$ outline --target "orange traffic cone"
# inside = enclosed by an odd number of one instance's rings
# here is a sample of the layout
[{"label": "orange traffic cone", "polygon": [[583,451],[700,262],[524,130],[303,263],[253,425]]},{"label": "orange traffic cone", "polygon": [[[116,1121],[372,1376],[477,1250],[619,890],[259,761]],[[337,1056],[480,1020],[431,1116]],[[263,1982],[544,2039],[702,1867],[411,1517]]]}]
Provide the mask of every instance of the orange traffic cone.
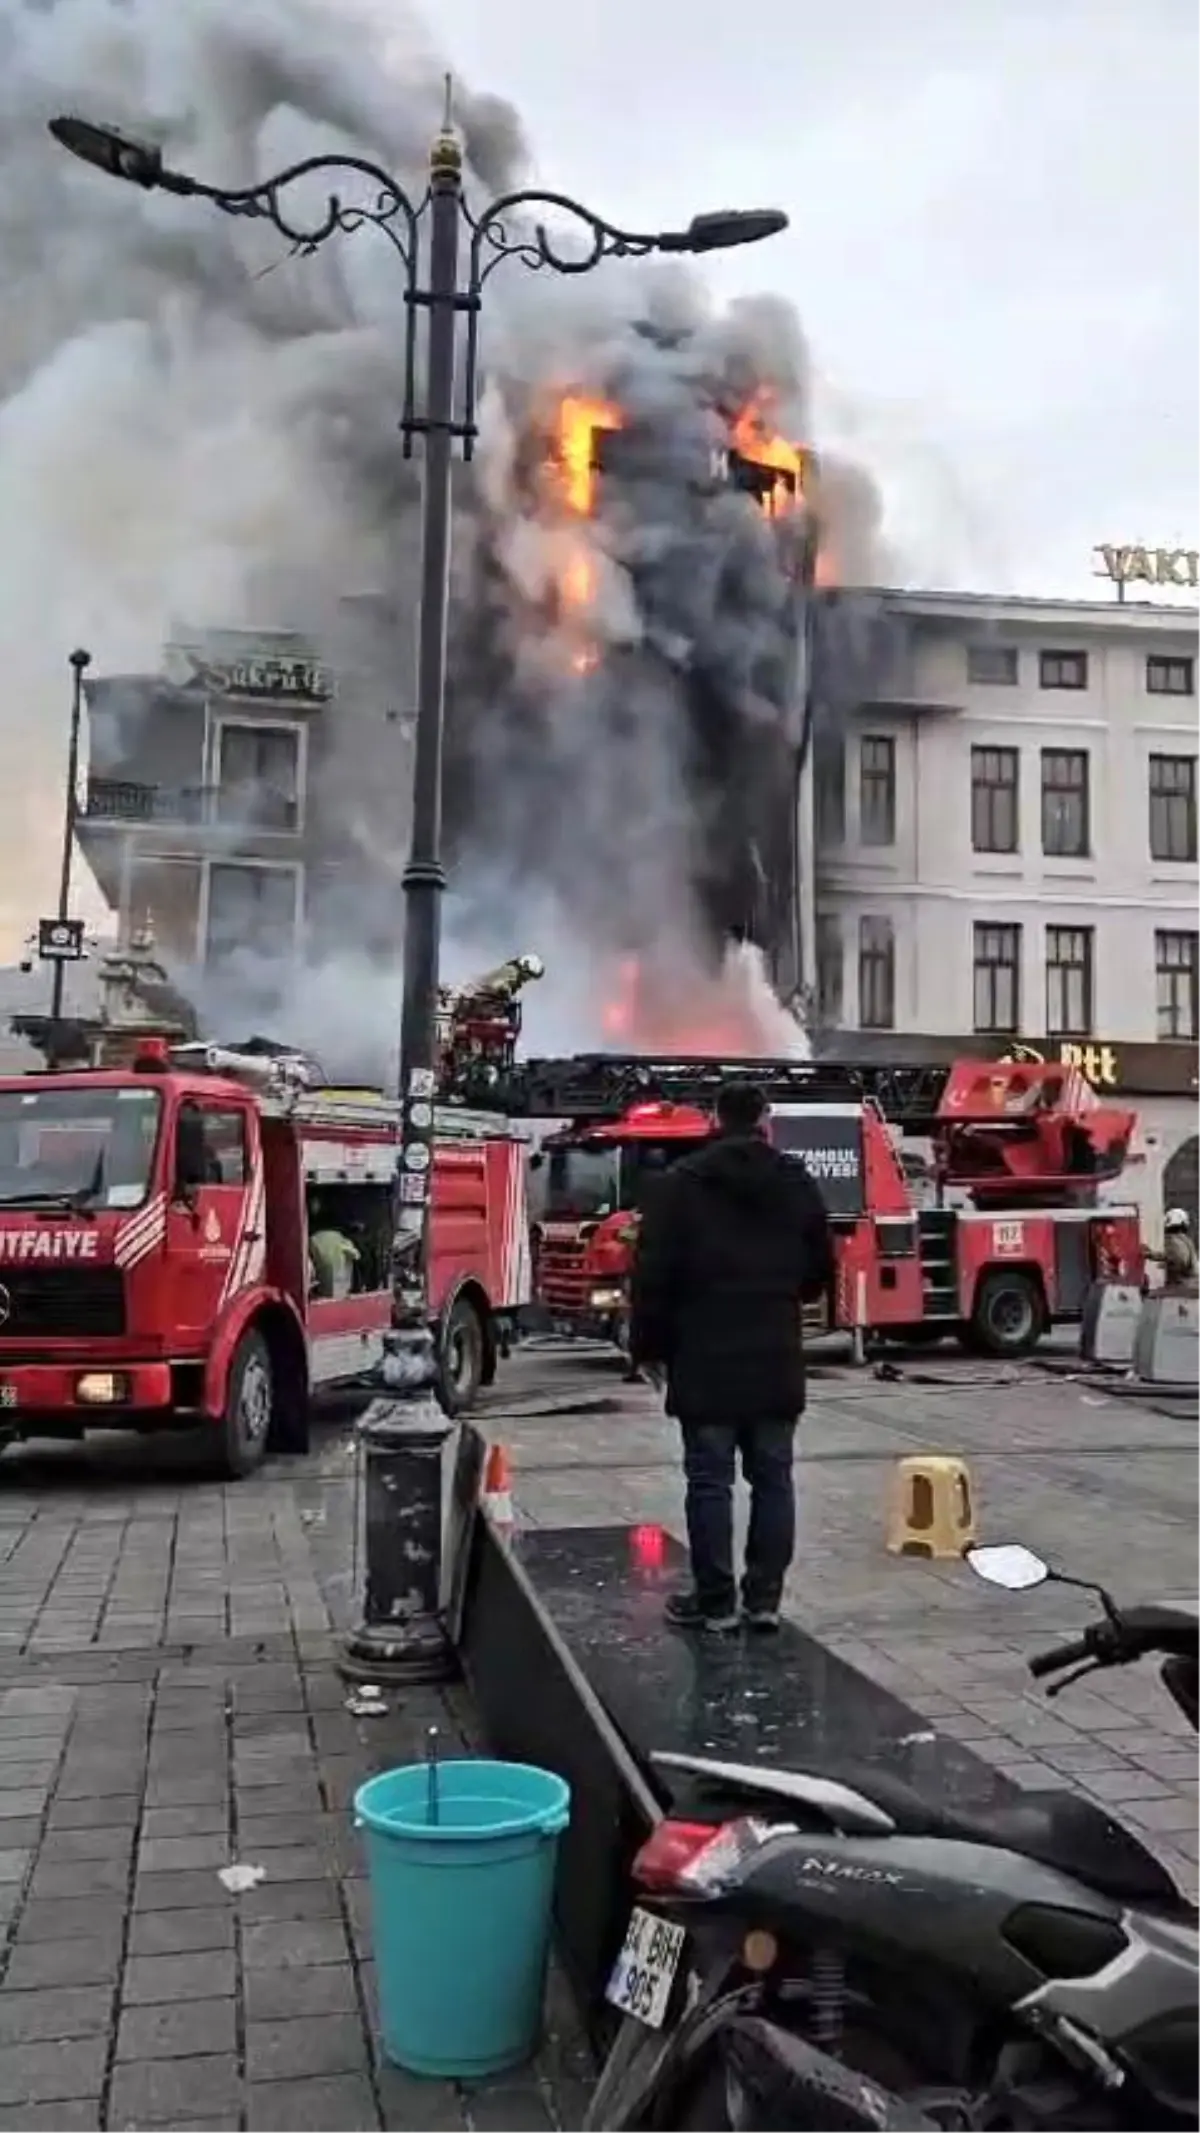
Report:
[{"label": "orange traffic cone", "polygon": [[488,1449],[483,1482],[482,1503],[493,1524],[503,1528],[511,1528],[514,1522],[511,1466],[507,1452],[503,1444],[493,1443]]}]

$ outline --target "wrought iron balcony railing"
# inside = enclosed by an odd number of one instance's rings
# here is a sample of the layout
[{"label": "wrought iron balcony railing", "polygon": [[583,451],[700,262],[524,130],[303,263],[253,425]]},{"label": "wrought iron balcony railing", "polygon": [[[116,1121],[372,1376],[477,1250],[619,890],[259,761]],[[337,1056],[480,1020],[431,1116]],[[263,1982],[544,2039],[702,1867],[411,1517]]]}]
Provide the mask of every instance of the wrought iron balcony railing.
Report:
[{"label": "wrought iron balcony railing", "polygon": [[214,820],[216,788],[205,786],[170,787],[101,777],[89,777],[83,814],[88,819],[121,822],[154,822],[167,824],[198,825]]},{"label": "wrought iron balcony railing", "polygon": [[83,815],[86,821],[130,824],[143,823],[185,827],[216,827],[285,833],[296,832],[300,819],[296,800],[265,787],[240,788],[206,785],[171,787],[93,776],[88,779]]}]

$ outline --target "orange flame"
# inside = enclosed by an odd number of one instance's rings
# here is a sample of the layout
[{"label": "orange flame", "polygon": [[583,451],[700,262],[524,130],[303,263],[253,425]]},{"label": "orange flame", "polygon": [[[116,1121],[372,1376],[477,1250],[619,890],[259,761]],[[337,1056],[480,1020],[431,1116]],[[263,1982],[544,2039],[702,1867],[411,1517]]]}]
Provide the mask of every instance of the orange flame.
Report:
[{"label": "orange flame", "polygon": [[[565,396],[559,406],[556,460],[566,507],[577,517],[591,516],[595,503],[594,441],[597,431],[621,428],[621,411],[603,400],[575,394]],[[576,611],[588,609],[596,589],[595,559],[582,543],[569,559],[560,579],[560,592],[564,607]],[[580,675],[594,671],[600,660],[595,646],[586,643],[570,655],[571,670]]]},{"label": "orange flame", "polygon": [[614,971],[611,989],[600,1011],[604,1039],[617,1050],[668,1057],[756,1058],[780,1049],[769,1041],[750,1008],[717,979],[681,971],[649,973],[637,957],[623,959]]},{"label": "orange flame", "polygon": [[777,478],[763,499],[763,510],[768,517],[781,517],[798,508],[803,499],[810,457],[804,450],[770,429],[769,404],[764,396],[760,396],[738,415],[731,428],[730,445],[745,460],[776,472]]},{"label": "orange flame", "polygon": [[594,438],[597,431],[621,429],[623,419],[619,409],[606,401],[570,394],[562,401],[559,411],[558,455],[563,477],[565,499],[569,509],[578,516],[592,516],[595,500]]}]

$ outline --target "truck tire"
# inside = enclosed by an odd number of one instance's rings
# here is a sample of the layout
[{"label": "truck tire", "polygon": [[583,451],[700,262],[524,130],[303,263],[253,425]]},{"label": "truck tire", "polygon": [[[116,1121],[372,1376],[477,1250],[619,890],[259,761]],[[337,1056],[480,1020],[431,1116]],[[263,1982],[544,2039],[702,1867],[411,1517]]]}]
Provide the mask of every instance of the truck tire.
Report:
[{"label": "truck tire", "polygon": [[221,1422],[220,1466],[225,1478],[240,1479],[254,1471],[263,1462],[271,1426],[274,1397],[274,1382],[270,1351],[262,1335],[252,1329],[243,1334],[234,1352],[228,1375],[224,1410]]},{"label": "truck tire", "polygon": [[440,1333],[437,1392],[440,1403],[448,1416],[453,1417],[470,1411],[475,1404],[483,1378],[486,1353],[485,1333],[478,1309],[469,1298],[459,1296],[443,1321]]},{"label": "truck tire", "polygon": [[1043,1296],[1039,1284],[1025,1271],[992,1270],[980,1283],[969,1327],[971,1347],[991,1356],[1011,1358],[1026,1354],[1035,1347],[1045,1328],[1046,1316]]}]

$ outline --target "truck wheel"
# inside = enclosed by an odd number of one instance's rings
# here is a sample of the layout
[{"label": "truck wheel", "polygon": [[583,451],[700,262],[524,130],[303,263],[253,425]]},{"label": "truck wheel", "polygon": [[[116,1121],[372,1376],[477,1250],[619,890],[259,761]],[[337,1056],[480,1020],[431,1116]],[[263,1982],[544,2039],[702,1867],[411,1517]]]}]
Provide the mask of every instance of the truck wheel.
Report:
[{"label": "truck wheel", "polygon": [[989,1272],[980,1285],[970,1323],[971,1344],[986,1354],[1011,1358],[1028,1353],[1037,1343],[1045,1328],[1045,1308],[1040,1288],[1028,1274],[1016,1270]]},{"label": "truck wheel", "polygon": [[265,1454],[272,1418],[274,1391],[272,1364],[269,1349],[261,1334],[251,1330],[243,1335],[234,1353],[229,1372],[221,1431],[220,1466],[227,1479],[243,1478],[260,1465]]},{"label": "truck wheel", "polygon": [[439,1346],[438,1397],[447,1415],[454,1417],[473,1408],[482,1382],[485,1362],[485,1335],[478,1310],[468,1298],[459,1297],[442,1325]]}]

